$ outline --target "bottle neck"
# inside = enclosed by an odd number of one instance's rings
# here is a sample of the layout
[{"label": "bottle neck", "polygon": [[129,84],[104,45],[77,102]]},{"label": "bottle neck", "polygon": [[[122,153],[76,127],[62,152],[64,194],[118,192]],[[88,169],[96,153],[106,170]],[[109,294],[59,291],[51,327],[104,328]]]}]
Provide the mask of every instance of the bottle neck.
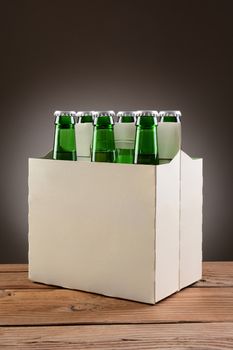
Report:
[{"label": "bottle neck", "polygon": [[57,116],[55,120],[55,125],[63,126],[64,125],[68,126],[70,125],[74,125],[75,123],[74,117],[73,116],[63,115],[61,116]]},{"label": "bottle neck", "polygon": [[110,116],[99,116],[101,117],[96,117],[94,122],[94,126],[98,129],[99,128],[107,128],[105,129],[111,128],[109,129],[113,128],[114,122],[112,117]]},{"label": "bottle neck", "polygon": [[157,118],[153,116],[139,116],[137,119],[136,126],[143,129],[152,129],[156,127],[157,127]]},{"label": "bottle neck", "polygon": [[180,117],[176,116],[163,116],[162,118],[161,116],[161,121],[159,122],[171,122],[180,123]]},{"label": "bottle neck", "polygon": [[86,115],[81,117],[80,116],[79,122],[82,123],[93,123],[93,117],[90,115]]},{"label": "bottle neck", "polygon": [[70,130],[74,129],[74,124],[55,124],[55,128],[58,129],[62,130],[65,129],[72,129]]},{"label": "bottle neck", "polygon": [[53,155],[53,159],[68,160],[76,160],[77,158],[76,151],[75,132],[74,125],[72,124],[66,124],[64,125],[56,125],[55,131],[54,142]]},{"label": "bottle neck", "polygon": [[135,121],[135,120],[134,116],[121,116],[120,118],[119,116],[119,121],[117,122],[122,123],[134,123]]},{"label": "bottle neck", "polygon": [[94,128],[93,138],[92,145],[92,161],[96,162],[115,162],[115,146],[114,131],[113,126],[112,124],[109,124],[105,125],[96,125]]}]

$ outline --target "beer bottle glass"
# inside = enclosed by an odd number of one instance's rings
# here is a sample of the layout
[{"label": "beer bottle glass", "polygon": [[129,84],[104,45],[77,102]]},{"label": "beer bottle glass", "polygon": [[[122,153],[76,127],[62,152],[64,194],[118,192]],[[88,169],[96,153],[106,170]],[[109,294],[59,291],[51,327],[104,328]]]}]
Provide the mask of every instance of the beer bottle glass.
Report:
[{"label": "beer bottle glass", "polygon": [[53,159],[60,160],[77,160],[76,149],[75,134],[75,130],[74,126],[75,122],[74,117],[77,114],[73,111],[55,111],[54,116],[55,114],[55,131],[54,140],[53,155]]},{"label": "beer bottle glass", "polygon": [[134,156],[134,164],[150,164],[154,165],[158,164],[158,155],[157,132],[157,121],[158,111],[139,111],[135,113],[137,118],[136,125],[135,149]]},{"label": "beer bottle glass", "polygon": [[95,111],[78,111],[80,112],[76,112],[78,113],[76,114],[78,118],[77,123],[93,123],[94,118],[95,114]]},{"label": "beer bottle glass", "polygon": [[92,143],[92,155],[91,160],[94,162],[115,162],[115,149],[114,126],[114,121],[113,119],[115,115],[114,111],[102,111],[96,113],[94,120],[93,140]]},{"label": "beer bottle glass", "polygon": [[159,111],[159,115],[161,119],[158,125],[158,139],[159,159],[159,163],[162,164],[170,162],[181,148],[181,121],[180,123],[181,111]]},{"label": "beer bottle glass", "polygon": [[94,111],[79,111],[81,112],[77,112],[77,122],[75,125],[76,140],[76,144],[78,160],[90,160],[91,156],[91,150],[93,131],[93,124],[95,113]]},{"label": "beer bottle glass", "polygon": [[116,148],[116,162],[119,163],[125,163],[132,164],[134,159],[134,151],[135,129],[135,117],[134,112],[130,111],[121,111],[117,113],[118,121],[115,126],[114,128]]}]

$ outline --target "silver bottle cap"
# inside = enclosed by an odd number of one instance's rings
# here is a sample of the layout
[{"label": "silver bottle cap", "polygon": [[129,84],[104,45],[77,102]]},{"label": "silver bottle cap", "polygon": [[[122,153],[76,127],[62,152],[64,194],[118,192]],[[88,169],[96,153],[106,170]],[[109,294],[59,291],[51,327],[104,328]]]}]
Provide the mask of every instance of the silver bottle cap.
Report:
[{"label": "silver bottle cap", "polygon": [[158,117],[158,112],[154,110],[143,110],[141,111],[135,111],[134,114],[136,117],[146,116],[149,116]]},{"label": "silver bottle cap", "polygon": [[76,112],[74,111],[55,111],[54,114],[54,116],[58,117],[61,116],[69,116],[73,117],[76,116]]},{"label": "silver bottle cap", "polygon": [[94,117],[95,116],[97,112],[95,111],[80,111],[76,113],[76,115],[77,117],[90,116]]},{"label": "silver bottle cap", "polygon": [[181,112],[180,111],[170,110],[168,111],[160,111],[159,114],[160,117],[168,116],[169,117],[178,117],[178,118],[182,116]]},{"label": "silver bottle cap", "polygon": [[115,116],[115,112],[111,110],[112,111],[96,111],[96,116],[95,114],[96,117],[105,116],[109,116],[114,117]]},{"label": "silver bottle cap", "polygon": [[133,111],[120,111],[117,113],[117,117],[127,116],[131,116],[134,117],[135,116],[135,112]]}]

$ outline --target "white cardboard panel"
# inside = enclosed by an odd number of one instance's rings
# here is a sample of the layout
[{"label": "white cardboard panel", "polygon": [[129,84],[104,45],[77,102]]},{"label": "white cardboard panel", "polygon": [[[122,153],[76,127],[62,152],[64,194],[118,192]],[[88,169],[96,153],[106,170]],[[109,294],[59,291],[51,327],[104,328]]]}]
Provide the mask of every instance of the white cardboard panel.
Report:
[{"label": "white cardboard panel", "polygon": [[192,159],[182,151],[181,154],[181,200],[180,223],[180,288],[183,288],[199,280],[202,274],[202,188],[203,184],[202,171],[202,159]]},{"label": "white cardboard panel", "polygon": [[29,159],[29,278],[35,281],[150,303],[154,303],[201,278],[202,210],[202,160],[193,160],[183,152],[179,152],[169,164],[153,166],[101,163],[59,161],[44,159]]},{"label": "white cardboard panel", "polygon": [[114,126],[114,130],[115,140],[118,141],[134,141],[135,137],[136,128],[134,123],[116,123]]},{"label": "white cardboard panel", "polygon": [[76,142],[77,156],[80,157],[90,157],[91,155],[91,148],[93,131],[93,127],[92,123],[76,123],[75,126]]},{"label": "white cardboard panel", "polygon": [[155,216],[155,168],[151,166],[99,163],[61,161],[37,159],[30,159],[29,164],[29,278],[35,281],[125,298],[154,304],[154,246],[155,234],[154,230]]},{"label": "white cardboard panel", "polygon": [[156,260],[155,266],[156,270],[156,302],[179,290],[179,221],[180,199],[180,153],[179,151],[175,158],[168,164],[161,165],[157,167],[156,188],[156,254],[155,252]]},{"label": "white cardboard panel", "polygon": [[173,159],[177,153],[181,148],[181,123],[158,123],[158,141],[159,159]]}]

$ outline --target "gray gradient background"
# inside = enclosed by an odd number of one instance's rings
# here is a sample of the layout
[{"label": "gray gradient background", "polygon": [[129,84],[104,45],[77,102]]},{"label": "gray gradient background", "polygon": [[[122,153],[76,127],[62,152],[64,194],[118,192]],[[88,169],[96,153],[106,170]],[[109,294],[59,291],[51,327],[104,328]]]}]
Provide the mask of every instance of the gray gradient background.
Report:
[{"label": "gray gradient background", "polygon": [[205,260],[233,260],[233,244],[232,185],[233,173],[232,154],[233,124],[232,107],[233,53],[232,40],[233,34],[232,1],[192,1],[106,0],[86,1],[24,0],[16,1],[1,1],[1,127],[0,131],[1,141],[0,263],[27,262],[27,184],[28,158],[41,156],[51,149],[53,140],[53,110],[58,109],[84,110],[89,109],[180,109],[183,113],[183,149],[191,155],[204,157],[204,234],[203,251]]}]

